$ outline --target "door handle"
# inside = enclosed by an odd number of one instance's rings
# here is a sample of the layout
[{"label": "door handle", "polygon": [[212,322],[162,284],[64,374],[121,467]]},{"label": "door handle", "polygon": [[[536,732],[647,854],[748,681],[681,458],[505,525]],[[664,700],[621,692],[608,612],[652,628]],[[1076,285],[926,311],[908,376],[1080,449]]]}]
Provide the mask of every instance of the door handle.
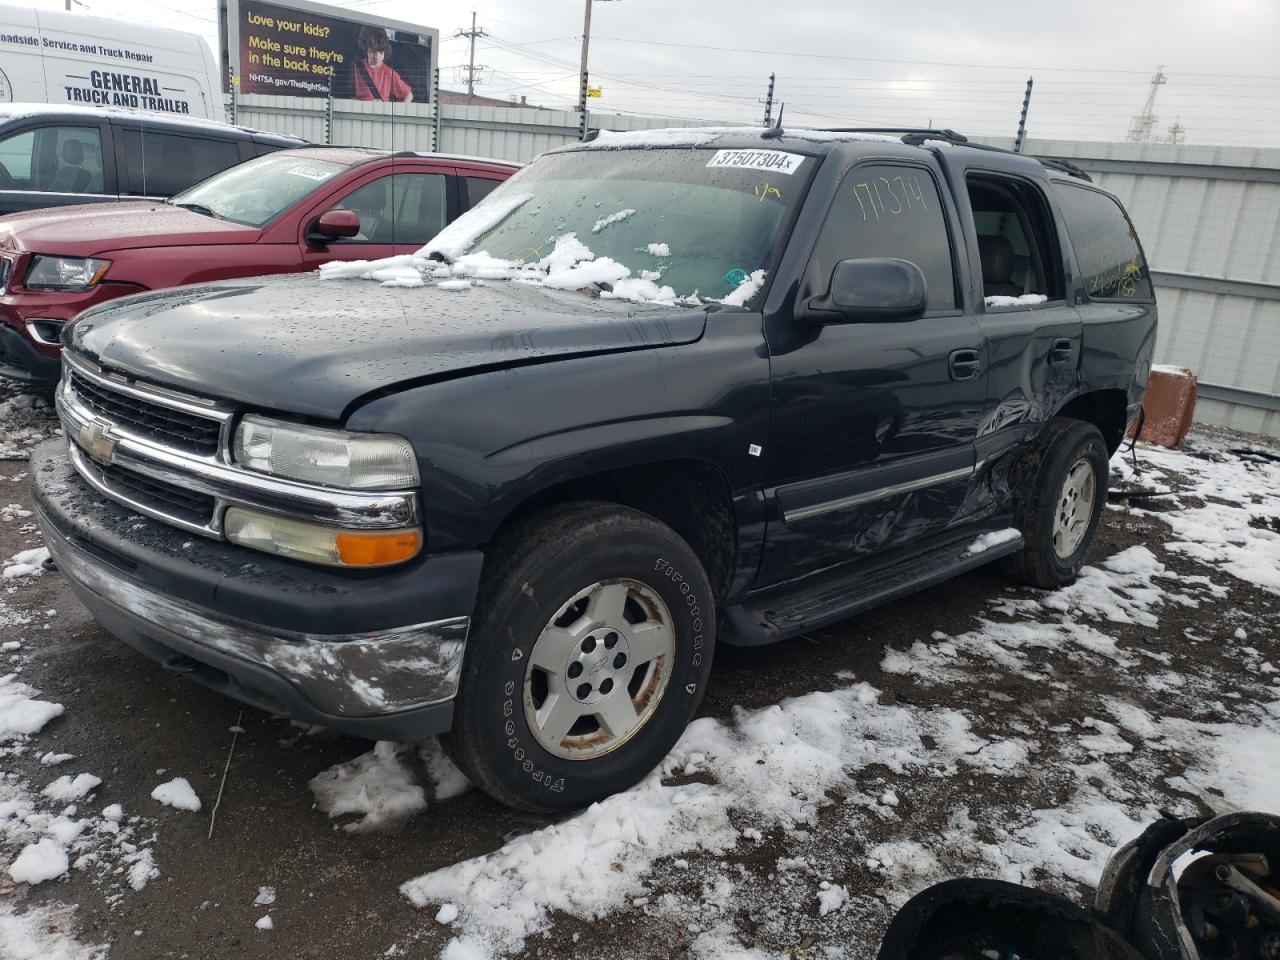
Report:
[{"label": "door handle", "polygon": [[949,357],[949,371],[951,378],[956,381],[964,381],[971,380],[977,377],[981,370],[981,358],[978,350],[969,348],[952,351]]},{"label": "door handle", "polygon": [[1071,340],[1067,338],[1059,338],[1054,340],[1049,352],[1049,363],[1055,365],[1059,365],[1067,363],[1071,361],[1073,354],[1073,345]]}]

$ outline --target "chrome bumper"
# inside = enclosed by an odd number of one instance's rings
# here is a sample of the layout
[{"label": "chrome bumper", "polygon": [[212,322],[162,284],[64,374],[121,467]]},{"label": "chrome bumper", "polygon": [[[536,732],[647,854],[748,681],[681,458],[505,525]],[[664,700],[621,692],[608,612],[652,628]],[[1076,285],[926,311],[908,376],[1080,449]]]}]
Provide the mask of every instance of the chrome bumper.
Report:
[{"label": "chrome bumper", "polygon": [[157,594],[126,577],[67,542],[41,515],[44,538],[56,563],[95,615],[103,609],[124,617],[133,631],[178,651],[188,649],[197,661],[202,649],[267,670],[292,685],[323,714],[352,718],[379,716],[450,701],[457,691],[469,623],[468,616],[358,634],[315,635],[267,628]]}]

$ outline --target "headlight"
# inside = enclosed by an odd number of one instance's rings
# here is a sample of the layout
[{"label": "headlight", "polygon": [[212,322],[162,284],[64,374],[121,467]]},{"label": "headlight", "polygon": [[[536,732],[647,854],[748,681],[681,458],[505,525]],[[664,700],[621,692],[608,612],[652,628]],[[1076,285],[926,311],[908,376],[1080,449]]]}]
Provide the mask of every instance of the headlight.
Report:
[{"label": "headlight", "polygon": [[355,490],[398,490],[418,486],[419,476],[412,448],[405,438],[388,434],[359,434],[300,425],[249,416],[243,418],[235,434],[234,457],[238,464],[247,469],[319,485]]},{"label": "headlight", "polygon": [[24,284],[29,289],[64,291],[79,291],[88,289],[98,283],[106,273],[111,263],[107,260],[92,258],[72,258],[36,255],[28,268]]},{"label": "headlight", "polygon": [[292,519],[238,507],[231,507],[225,513],[223,523],[224,534],[230,542],[277,555],[332,566],[359,567],[380,567],[404,562],[417,555],[423,545],[421,528],[407,528],[388,530],[352,530]]}]

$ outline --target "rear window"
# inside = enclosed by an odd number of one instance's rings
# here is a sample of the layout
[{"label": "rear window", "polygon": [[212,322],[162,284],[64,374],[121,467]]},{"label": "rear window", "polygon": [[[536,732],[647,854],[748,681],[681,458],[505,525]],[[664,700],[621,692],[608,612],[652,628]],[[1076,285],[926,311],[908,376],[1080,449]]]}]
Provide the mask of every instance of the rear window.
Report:
[{"label": "rear window", "polygon": [[1150,272],[1131,222],[1118,202],[1106,194],[1075,184],[1055,182],[1054,189],[1078,261],[1086,291],[1091,299],[1154,301]]}]

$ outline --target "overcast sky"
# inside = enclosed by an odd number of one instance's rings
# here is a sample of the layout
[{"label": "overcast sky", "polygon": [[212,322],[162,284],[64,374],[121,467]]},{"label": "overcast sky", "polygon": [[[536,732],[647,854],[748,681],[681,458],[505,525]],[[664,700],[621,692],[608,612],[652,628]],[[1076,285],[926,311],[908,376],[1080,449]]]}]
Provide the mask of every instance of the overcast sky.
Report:
[{"label": "overcast sky", "polygon": [[[735,121],[759,120],[770,71],[777,74],[776,98],[786,104],[786,119],[817,125],[936,125],[976,134],[1014,134],[1028,75],[1036,78],[1028,122],[1030,136],[1109,140],[1124,139],[1131,117],[1141,111],[1157,66],[1163,63],[1168,80],[1157,95],[1158,133],[1180,122],[1187,143],[1280,146],[1280,0],[1077,0],[1073,3],[996,0],[896,0],[880,3],[816,0],[791,4],[768,0],[595,0],[590,67],[605,96],[592,102],[592,109]],[[458,89],[463,79],[453,68],[467,61],[467,40],[449,38],[477,12],[479,25],[493,35],[477,44],[476,61],[488,67],[477,93],[558,107],[575,104],[583,0],[487,0],[470,4],[451,0],[357,0],[337,6],[435,27],[440,31],[443,86]],[[86,0],[77,10],[194,30],[217,46],[216,0]]]}]

